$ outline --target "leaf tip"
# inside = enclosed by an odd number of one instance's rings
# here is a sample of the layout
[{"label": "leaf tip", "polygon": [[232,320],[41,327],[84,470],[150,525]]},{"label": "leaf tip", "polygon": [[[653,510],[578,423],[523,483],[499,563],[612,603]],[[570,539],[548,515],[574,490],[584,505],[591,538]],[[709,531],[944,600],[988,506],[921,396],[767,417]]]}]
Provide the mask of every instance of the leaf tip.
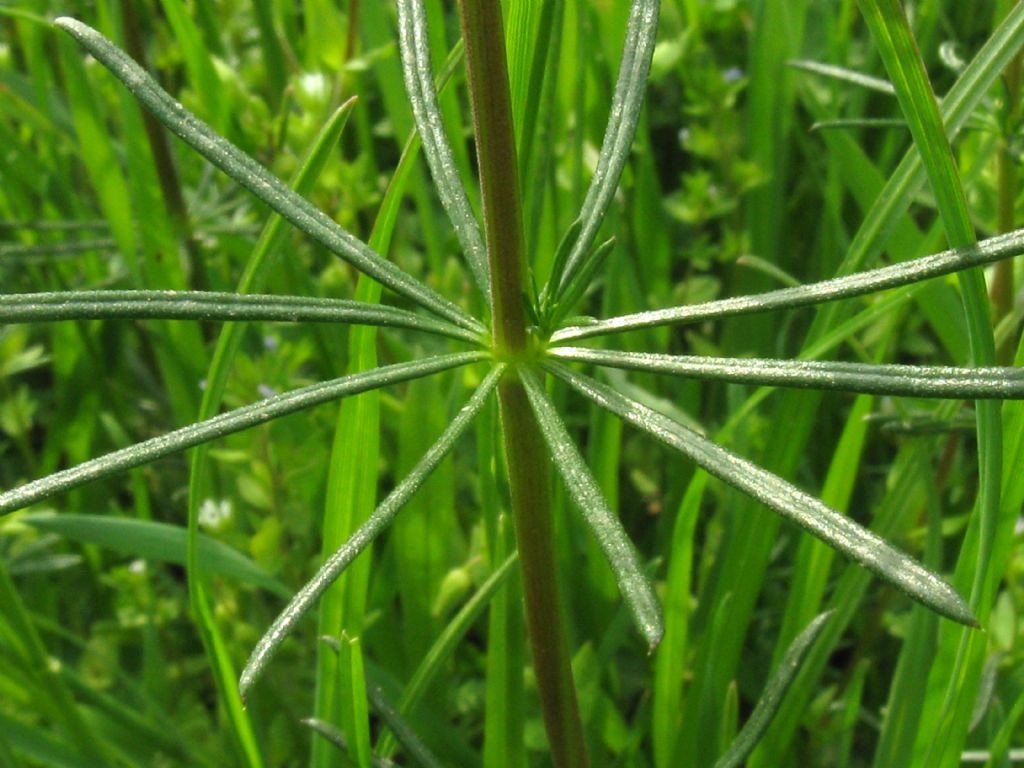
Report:
[{"label": "leaf tip", "polygon": [[247,705],[248,696],[259,672],[254,666],[252,658],[246,664],[239,677],[238,690],[239,696],[244,709]]},{"label": "leaf tip", "polygon": [[966,600],[951,586],[942,581],[945,588],[940,598],[941,603],[934,606],[937,611],[948,618],[962,625],[976,629],[982,628]]},{"label": "leaf tip", "polygon": [[76,19],[68,16],[62,16],[54,19],[53,24],[54,26],[69,32],[73,34],[81,30],[85,25]]}]

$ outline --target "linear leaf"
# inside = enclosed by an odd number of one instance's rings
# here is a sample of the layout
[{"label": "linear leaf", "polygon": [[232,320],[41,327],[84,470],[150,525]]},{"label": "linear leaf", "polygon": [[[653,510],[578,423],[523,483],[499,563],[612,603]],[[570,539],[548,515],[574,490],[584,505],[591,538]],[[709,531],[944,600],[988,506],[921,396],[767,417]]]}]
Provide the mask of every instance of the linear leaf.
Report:
[{"label": "linear leaf", "polygon": [[[207,655],[217,688],[231,722],[242,741],[255,743],[250,719],[237,692],[237,673],[213,610],[203,571],[205,566],[199,551],[199,519],[201,503],[209,494],[207,478],[209,444],[199,446],[191,452],[188,501],[187,564],[189,596],[195,624]],[[323,124],[290,182],[295,192],[302,197],[311,191],[318,177],[333,155],[355,103],[353,96],[342,104]],[[246,323],[228,322],[221,327],[206,376],[207,382],[196,419],[202,420],[216,414],[220,409],[229,373],[247,327]],[[266,283],[269,268],[288,234],[284,219],[276,213],[268,217],[238,281],[237,292],[243,294],[259,292]]]},{"label": "linear leaf", "polygon": [[[96,544],[144,559],[185,565],[187,530],[183,527],[154,521],[85,514],[31,514],[18,517],[19,521],[75,541]],[[198,551],[205,570],[286,596],[289,592],[283,583],[271,576],[251,559],[220,541],[201,533],[198,538]]]},{"label": "linear leaf", "polygon": [[489,296],[490,282],[487,256],[481,233],[471,207],[450,146],[445,133],[432,74],[430,48],[424,4],[418,0],[398,0],[399,35],[404,79],[423,149],[442,204],[452,223],[473,277],[485,296]]},{"label": "linear leaf", "polygon": [[380,687],[370,682],[367,686],[367,693],[372,706],[395,735],[411,759],[424,768],[441,768],[441,763],[424,743],[411,726],[394,706],[388,701]]},{"label": "linear leaf", "polygon": [[660,4],[658,0],[632,0],[618,78],[613,97],[605,135],[595,171],[580,212],[581,230],[565,262],[565,268],[551,274],[545,294],[557,301],[582,261],[590,251],[612,200],[632,145],[646,88],[648,74],[657,30]]},{"label": "linear leaf", "polygon": [[684,454],[711,474],[756,499],[861,564],[911,597],[946,617],[965,625],[976,626],[976,621],[962,597],[939,577],[873,533],[777,476],[732,453],[663,415],[594,380],[576,373],[557,363],[548,363],[543,366],[599,405],[612,411],[630,423]]},{"label": "linear leaf", "polygon": [[420,361],[396,364],[315,384],[262,400],[88,461],[0,494],[0,514],[13,511],[95,479],[126,469],[145,464],[165,456],[318,404],[439,372],[484,359],[484,353],[470,352],[432,357]]},{"label": "linear leaf", "polygon": [[0,296],[0,322],[18,323],[90,319],[128,318],[133,319],[188,319],[214,321],[328,322],[394,327],[430,332],[468,341],[480,341],[478,334],[434,317],[426,317],[393,307],[348,300],[292,296],[206,292],[150,290],[97,290],[89,291],[12,294]]},{"label": "linear leaf", "polygon": [[778,710],[784,696],[800,668],[803,660],[831,615],[831,612],[825,612],[814,618],[810,623],[791,643],[778,667],[771,676],[762,694],[749,718],[726,752],[715,763],[713,768],[735,768],[741,766],[757,745]]},{"label": "linear leaf", "polygon": [[337,578],[344,570],[388,525],[402,507],[443,459],[480,410],[504,373],[505,364],[498,364],[492,370],[416,467],[393,489],[370,516],[355,532],[321,567],[315,576],[300,589],[258,642],[241,674],[238,688],[243,698],[267,665],[287,635],[318,598]]},{"label": "linear leaf", "polygon": [[610,509],[593,475],[570,436],[554,405],[533,373],[523,369],[520,376],[553,460],[573,498],[598,541],[616,576],[620,590],[633,616],[634,622],[653,652],[664,632],[660,605],[649,581],[646,577],[635,549],[621,523]]},{"label": "linear leaf", "polygon": [[982,266],[1024,253],[1024,229],[982,240],[974,246],[953,249],[876,269],[796,287],[684,306],[617,316],[588,325],[565,327],[552,334],[552,343],[671,324],[688,323],[773,310],[794,308],[839,299],[848,298],[900,286],[978,266]]},{"label": "linear leaf", "polygon": [[[968,247],[976,242],[976,235],[959,172],[932,87],[904,9],[897,0],[859,0],[859,7],[891,80],[931,186],[944,231],[952,247]],[[942,628],[929,681],[924,717],[916,741],[917,755],[926,750],[925,764],[953,765],[959,762],[968,731],[973,727],[972,703],[982,677],[982,653],[969,651],[984,645],[974,634]],[[975,513],[957,561],[956,583],[966,589],[969,582],[971,604],[981,619],[987,621],[995,588],[1004,571],[991,560],[999,525],[1002,460],[1002,423],[999,403],[981,402],[976,405],[979,484]],[[986,282],[981,270],[972,270],[957,275],[969,337],[971,363],[990,366],[996,358]],[[969,578],[964,569],[974,571]]]},{"label": "linear leaf", "polygon": [[797,69],[831,78],[843,82],[852,84],[889,95],[895,95],[895,89],[892,83],[885,79],[874,77],[852,69],[810,60],[790,60],[787,65]]},{"label": "linear leaf", "polygon": [[167,127],[207,159],[310,237],[353,266],[401,295],[463,327],[482,331],[482,326],[458,307],[432,289],[385,259],[342,228],[326,214],[286,185],[262,166],[185,109],[159,86],[153,78],[99,32],[74,19],[62,17],[54,23],[75,37],[78,42],[100,61]]},{"label": "linear leaf", "polygon": [[[306,718],[299,721],[328,741],[345,755],[350,755],[350,748],[344,734],[335,726],[319,718]],[[393,768],[394,763],[375,756],[371,756],[371,765],[375,768]]]},{"label": "linear leaf", "polygon": [[707,357],[597,350],[571,347],[557,347],[549,351],[554,357],[622,369],[671,374],[687,378],[801,388],[833,390],[914,397],[935,397],[959,399],[1024,399],[1024,370],[1010,367],[962,368],[958,367],[852,363],[846,362]]},{"label": "linear leaf", "polygon": [[[407,716],[412,712],[430,686],[444,669],[456,646],[504,584],[518,561],[518,553],[513,552],[491,574],[440,633],[417,667],[403,691],[397,706],[397,713]],[[385,732],[377,742],[377,751],[384,756],[392,754],[393,738]]]}]

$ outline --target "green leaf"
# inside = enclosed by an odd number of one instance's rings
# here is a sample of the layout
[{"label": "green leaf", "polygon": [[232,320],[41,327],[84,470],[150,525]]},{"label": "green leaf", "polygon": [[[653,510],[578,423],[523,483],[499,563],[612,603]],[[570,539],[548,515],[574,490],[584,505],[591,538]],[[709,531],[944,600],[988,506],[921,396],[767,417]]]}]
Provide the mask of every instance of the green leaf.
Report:
[{"label": "green leaf", "polygon": [[95,479],[150,462],[159,458],[318,404],[439,372],[484,359],[485,354],[472,352],[439,356],[409,363],[401,363],[312,385],[274,396],[88,461],[0,494],[0,514],[13,511]]},{"label": "green leaf", "polygon": [[[498,364],[487,376],[470,399],[416,466],[388,495],[345,544],[340,548],[321,566],[316,575],[303,586],[264,634],[253,651],[240,677],[239,690],[244,698],[289,633],[320,596],[358,555],[384,530],[406,502],[448,453],[482,407],[504,373],[504,364]],[[366,374],[356,374],[353,378]]]},{"label": "green leaf", "polygon": [[550,339],[553,344],[571,340],[664,325],[689,323],[781,309],[788,309],[862,295],[988,264],[1024,253],[1024,229],[982,240],[975,245],[953,249],[876,269],[796,287],[690,305],[618,316],[583,326],[569,326],[556,331]]},{"label": "green leaf", "polygon": [[652,652],[660,640],[663,632],[661,609],[651,584],[644,574],[639,558],[621,523],[612,512],[589,468],[569,435],[565,425],[541,384],[532,372],[522,369],[520,376],[555,465],[559,471],[570,493],[598,541],[616,576],[620,590],[631,612],[636,626]]},{"label": "green leaf", "polygon": [[402,716],[385,697],[383,691],[376,685],[369,683],[367,687],[368,696],[374,708],[394,734],[412,760],[425,768],[441,768],[441,763],[432,753]]},{"label": "green leaf", "polygon": [[1024,399],[1024,370],[1011,367],[961,368],[957,367],[851,363],[845,362],[687,356],[598,350],[570,347],[557,347],[550,350],[551,355],[558,358],[629,370],[663,373],[693,379],[903,396],[966,399]]},{"label": "green leaf", "polygon": [[582,394],[669,446],[675,448],[716,477],[749,495],[821,539],[913,598],[940,614],[967,626],[977,626],[975,618],[961,596],[939,577],[868,530],[777,476],[741,458],[672,420],[596,381],[576,373],[557,363],[547,363],[545,367]]},{"label": "green leaf", "polygon": [[746,723],[729,748],[714,764],[714,768],[739,768],[757,745],[778,709],[786,692],[796,675],[806,655],[832,613],[827,612],[819,615],[794,639],[779,665],[770,678],[762,695]]},{"label": "green leaf", "polygon": [[[243,706],[236,687],[237,672],[229,654],[212,607],[208,589],[204,581],[199,549],[199,516],[201,503],[208,494],[207,471],[208,445],[201,445],[191,454],[189,486],[187,557],[189,596],[197,627],[215,677],[215,681],[237,739],[248,759],[262,761],[250,718]],[[350,98],[331,114],[318,133],[291,183],[298,195],[308,194],[333,154],[355,104],[354,98]],[[221,328],[206,377],[207,383],[199,409],[198,419],[208,418],[220,409],[230,370],[241,344],[246,325],[230,321]],[[265,285],[268,271],[288,232],[282,217],[276,214],[268,218],[250,255],[238,283],[237,292],[245,295]]]},{"label": "green leaf", "polygon": [[378,254],[342,228],[327,215],[291,189],[262,166],[185,109],[159,86],[153,78],[99,32],[73,19],[62,17],[54,23],[76,38],[80,44],[99,60],[167,127],[207,159],[263,201],[284,218],[332,252],[358,269],[401,295],[463,327],[480,331],[482,326],[458,307]]},{"label": "green leaf", "polygon": [[[306,718],[299,721],[325,739],[345,755],[350,755],[350,749],[344,734],[332,724],[317,718]],[[393,768],[393,763],[374,756],[370,760],[374,768]]]},{"label": "green leaf", "polygon": [[660,5],[659,0],[632,0],[619,74],[612,100],[609,118],[597,165],[580,212],[581,230],[566,259],[564,269],[552,273],[544,294],[551,294],[556,304],[584,259],[591,250],[605,215],[612,201],[632,146],[647,84],[647,79],[657,31]]},{"label": "green leaf", "polygon": [[[75,541],[95,544],[147,560],[185,565],[187,531],[183,527],[159,522],[85,514],[44,514],[30,514],[19,517],[19,521]],[[251,559],[218,540],[199,533],[198,548],[204,570],[271,591],[278,595],[288,597],[289,591],[285,585],[267,573]]]},{"label": "green leaf", "polygon": [[219,321],[313,322],[359,324],[424,331],[467,341],[480,342],[479,334],[436,318],[423,316],[389,306],[349,300],[218,292],[128,290],[89,291],[12,294],[0,296],[0,322],[15,323],[63,321],[77,319],[181,319]]},{"label": "green leaf", "polygon": [[[518,562],[518,553],[513,553],[494,571],[445,627],[426,653],[407,684],[398,703],[397,712],[406,716],[413,712],[427,690],[442,672],[456,647],[504,583]],[[378,752],[385,756],[391,754],[393,743],[389,736],[383,735],[378,743]]]},{"label": "green leaf", "polygon": [[852,69],[809,60],[792,60],[787,63],[793,68],[820,75],[846,83],[853,84],[863,88],[890,95],[895,95],[895,88],[891,82],[883,79],[874,77]]},{"label": "green leaf", "polygon": [[490,288],[489,268],[486,251],[478,224],[474,216],[444,129],[433,78],[424,3],[420,0],[398,0],[399,36],[405,84],[424,152],[441,202],[451,221],[474,280],[485,296],[489,296]]}]

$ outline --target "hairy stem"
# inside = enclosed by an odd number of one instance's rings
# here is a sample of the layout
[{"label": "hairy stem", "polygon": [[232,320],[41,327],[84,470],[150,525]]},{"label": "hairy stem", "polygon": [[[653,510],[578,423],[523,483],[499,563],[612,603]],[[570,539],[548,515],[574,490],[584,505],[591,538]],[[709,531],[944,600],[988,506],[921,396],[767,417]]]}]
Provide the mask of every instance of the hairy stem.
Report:
[{"label": "hairy stem", "polygon": [[459,4],[464,37],[483,207],[485,238],[491,274],[493,324],[496,350],[500,355],[518,356],[527,346],[526,319],[523,303],[525,274],[521,205],[500,0],[460,0]]},{"label": "hairy stem", "polygon": [[[522,570],[528,631],[540,699],[553,762],[559,768],[584,768],[588,763],[559,600],[549,493],[550,477],[544,443],[521,382],[509,376],[499,387],[499,398],[517,540]],[[525,277],[521,206],[500,0],[459,0],[474,123],[484,216],[485,237],[490,269],[495,355],[516,365],[529,365],[530,347],[523,301]]]}]

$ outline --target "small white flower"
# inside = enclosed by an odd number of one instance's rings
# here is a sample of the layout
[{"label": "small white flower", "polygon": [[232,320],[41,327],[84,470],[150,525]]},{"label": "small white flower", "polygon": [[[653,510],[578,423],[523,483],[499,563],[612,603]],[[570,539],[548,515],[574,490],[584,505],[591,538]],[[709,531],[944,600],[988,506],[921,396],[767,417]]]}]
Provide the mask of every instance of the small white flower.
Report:
[{"label": "small white flower", "polygon": [[204,500],[200,506],[198,517],[198,522],[201,527],[215,531],[220,529],[232,517],[232,507],[231,502],[227,499],[216,500],[208,498]]}]

